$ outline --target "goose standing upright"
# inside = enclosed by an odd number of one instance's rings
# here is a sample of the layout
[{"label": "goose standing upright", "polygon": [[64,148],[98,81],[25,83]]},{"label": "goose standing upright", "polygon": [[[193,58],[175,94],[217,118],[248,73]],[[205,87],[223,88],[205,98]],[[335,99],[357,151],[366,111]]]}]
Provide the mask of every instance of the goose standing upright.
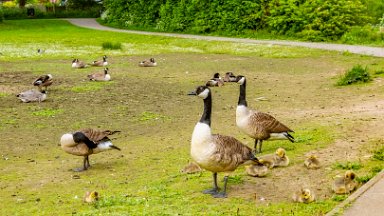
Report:
[{"label": "goose standing upright", "polygon": [[45,91],[46,91],[48,86],[52,85],[53,81],[53,78],[51,74],[45,74],[47,75],[43,75],[39,77],[32,83],[33,85],[38,87],[40,91],[40,93],[43,89],[43,86]]},{"label": "goose standing upright", "polygon": [[121,131],[99,130],[87,128],[88,129],[82,129],[73,133],[67,133],[62,136],[60,141],[61,147],[67,153],[79,156],[84,156],[83,167],[81,168],[75,169],[75,171],[82,171],[86,170],[90,167],[89,160],[89,155],[99,153],[107,150],[112,149],[120,150],[120,148],[114,146],[108,136],[116,133]]},{"label": "goose standing upright", "polygon": [[[287,139],[292,142],[294,142],[294,137],[289,133],[293,131],[270,115],[259,111],[253,110],[247,107],[246,94],[246,77],[239,75],[237,78],[237,83],[240,84],[240,91],[237,109],[236,110],[236,123],[239,128],[246,134],[254,139],[255,139],[254,150],[257,153],[261,153],[262,145],[263,140],[276,140]],[[256,148],[259,143],[259,149]]]},{"label": "goose standing upright", "polygon": [[[200,97],[204,100],[204,110],[200,121],[195,125],[192,136],[191,145],[191,155],[194,161],[202,168],[212,172],[213,174],[213,188],[203,191],[203,193],[212,195],[217,198],[223,198],[227,197],[226,191],[228,178],[229,174],[235,170],[239,166],[243,164],[245,165],[250,164],[258,164],[258,160],[251,151],[253,150],[233,137],[216,134],[211,134],[211,121],[212,101],[211,90],[205,86],[200,86],[194,91],[188,95],[194,95]],[[222,192],[219,192],[219,188],[217,184],[217,172],[225,172],[224,181],[224,188]]]}]

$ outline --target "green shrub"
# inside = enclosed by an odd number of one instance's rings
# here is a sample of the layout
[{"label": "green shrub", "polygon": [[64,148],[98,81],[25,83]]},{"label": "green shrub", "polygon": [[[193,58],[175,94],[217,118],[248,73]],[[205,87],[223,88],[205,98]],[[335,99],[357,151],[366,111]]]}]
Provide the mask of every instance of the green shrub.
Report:
[{"label": "green shrub", "polygon": [[350,70],[345,73],[344,76],[341,77],[337,83],[337,85],[341,86],[348,85],[356,83],[362,83],[371,81],[371,77],[369,73],[368,72],[366,67],[364,68],[360,65],[356,65]]},{"label": "green shrub", "polygon": [[2,23],[4,19],[4,15],[2,7],[0,5],[0,23]]},{"label": "green shrub", "polygon": [[379,27],[374,26],[370,25],[367,25],[363,27],[359,27],[357,26],[353,27],[341,37],[341,41],[344,43],[355,44],[384,44],[384,32],[379,31]]},{"label": "green shrub", "polygon": [[122,49],[122,44],[119,42],[114,43],[112,42],[103,42],[102,44],[102,48],[104,49],[115,50]]}]

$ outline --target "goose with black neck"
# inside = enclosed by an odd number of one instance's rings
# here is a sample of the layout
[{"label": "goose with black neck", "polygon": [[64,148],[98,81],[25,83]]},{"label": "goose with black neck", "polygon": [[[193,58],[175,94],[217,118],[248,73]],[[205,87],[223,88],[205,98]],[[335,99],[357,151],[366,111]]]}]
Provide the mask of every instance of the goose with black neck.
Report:
[{"label": "goose with black neck", "polygon": [[[212,134],[211,129],[212,98],[211,90],[206,86],[198,86],[195,91],[190,93],[189,95],[194,95],[203,99],[204,103],[204,110],[199,122],[195,125],[192,136],[191,145],[191,155],[193,159],[200,167],[213,173],[213,189],[204,190],[203,193],[211,195],[216,198],[227,198],[227,192],[226,194],[228,177],[234,170],[241,165],[254,164],[258,164],[259,162],[257,158],[253,155],[252,149],[242,143],[233,137],[217,134]],[[221,192],[217,184],[217,174],[220,172],[225,173],[224,180],[224,187]]]},{"label": "goose with black neck", "polygon": [[286,139],[294,143],[294,137],[290,133],[294,131],[289,128],[270,115],[256,110],[250,109],[247,104],[246,97],[246,77],[241,75],[237,76],[237,82],[240,86],[240,90],[238,104],[236,111],[236,124],[240,130],[249,136],[255,139],[254,148],[255,153],[261,153],[262,148],[262,144],[264,140],[282,140]]}]

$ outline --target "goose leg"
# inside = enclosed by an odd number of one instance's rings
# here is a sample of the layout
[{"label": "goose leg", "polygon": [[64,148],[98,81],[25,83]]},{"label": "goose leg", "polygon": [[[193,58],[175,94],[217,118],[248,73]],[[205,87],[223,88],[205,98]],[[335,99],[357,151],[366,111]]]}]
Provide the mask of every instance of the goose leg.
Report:
[{"label": "goose leg", "polygon": [[204,194],[209,194],[213,195],[218,194],[219,189],[217,185],[217,173],[213,173],[213,179],[214,187],[212,189],[208,189],[203,191]]},{"label": "goose leg", "polygon": [[87,161],[88,161],[88,165],[89,165],[88,156],[84,156],[83,165],[83,167],[74,169],[75,172],[80,172],[84,171],[88,169],[87,165]]},{"label": "goose leg", "polygon": [[227,197],[226,190],[227,186],[228,176],[225,176],[224,179],[224,190],[221,192],[214,194],[213,195],[214,198],[225,198]]},{"label": "goose leg", "polygon": [[86,156],[86,168],[88,169],[90,166],[89,160],[89,156]]},{"label": "goose leg", "polygon": [[258,145],[257,146],[258,142],[258,139],[255,139],[254,147],[253,151],[254,153],[258,153],[257,147]]},{"label": "goose leg", "polygon": [[259,153],[263,152],[261,151],[262,147],[262,144],[263,140],[260,140],[259,143],[259,148],[258,153]]}]

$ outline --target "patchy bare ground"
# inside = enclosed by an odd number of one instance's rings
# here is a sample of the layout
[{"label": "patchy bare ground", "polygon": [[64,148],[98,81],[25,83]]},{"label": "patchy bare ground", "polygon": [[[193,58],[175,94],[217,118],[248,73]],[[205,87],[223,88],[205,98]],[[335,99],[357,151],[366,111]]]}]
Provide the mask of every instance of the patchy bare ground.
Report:
[{"label": "patchy bare ground", "polygon": [[[200,100],[186,96],[187,92],[202,84],[216,72],[224,73],[228,71],[247,76],[249,81],[247,92],[249,106],[270,113],[294,129],[299,142],[292,144],[285,142],[265,142],[263,149],[267,153],[271,153],[279,146],[285,147],[292,162],[289,167],[274,169],[266,178],[254,178],[246,176],[242,168],[234,174],[241,177],[243,183],[229,184],[229,196],[253,200],[255,204],[289,202],[293,191],[303,186],[313,188],[321,201],[331,197],[330,185],[334,176],[343,172],[332,168],[336,161],[368,161],[372,150],[382,143],[384,123],[383,118],[384,103],[383,84],[380,77],[370,84],[347,87],[334,87],[338,75],[358,63],[380,67],[384,66],[376,59],[340,56],[335,54],[318,58],[269,59],[269,58],[220,55],[190,54],[170,54],[156,57],[160,65],[155,68],[139,68],[136,63],[148,56],[110,57],[111,83],[91,83],[85,78],[88,73],[101,72],[103,68],[89,68],[78,70],[70,68],[70,61],[49,62],[41,68],[30,66],[30,62],[21,61],[10,67],[1,64],[0,89],[6,95],[0,97],[0,128],[2,136],[1,146],[3,158],[0,164],[3,173],[0,188],[5,203],[12,204],[22,202],[26,208],[37,208],[40,204],[59,203],[67,214],[80,206],[72,198],[95,186],[106,196],[113,194],[131,194],[139,196],[157,181],[166,181],[170,176],[178,174],[180,169],[190,160],[189,151],[191,133],[202,112],[203,105]],[[119,152],[112,151],[91,156],[91,170],[80,174],[81,180],[72,179],[74,173],[69,170],[81,165],[82,158],[64,153],[57,144],[62,134],[83,127],[109,128],[123,131],[113,139],[115,144],[123,149]],[[212,127],[214,132],[234,136],[251,146],[254,142],[236,128],[234,120],[239,87],[235,84],[225,84],[223,88],[213,88],[213,120]],[[48,90],[48,100],[40,104],[22,104],[14,95],[22,91],[32,88],[31,84],[35,77],[44,73],[51,73],[56,81]],[[171,188],[186,196],[197,193],[211,185],[210,174],[169,184]],[[308,171],[302,163],[306,155],[316,153],[324,164],[321,169]],[[256,101],[259,96],[267,97],[268,101]],[[41,203],[34,207],[37,198],[41,198]],[[114,176],[110,183],[108,176]],[[122,191],[120,185],[125,185]],[[342,60],[335,61],[336,57]]]}]

